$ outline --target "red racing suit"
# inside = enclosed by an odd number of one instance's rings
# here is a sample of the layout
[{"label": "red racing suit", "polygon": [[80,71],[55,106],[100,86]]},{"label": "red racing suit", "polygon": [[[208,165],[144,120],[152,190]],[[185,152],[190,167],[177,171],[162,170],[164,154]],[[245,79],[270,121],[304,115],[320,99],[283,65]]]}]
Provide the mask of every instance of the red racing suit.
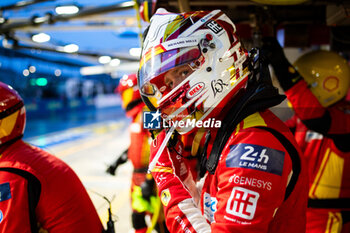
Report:
[{"label": "red racing suit", "polygon": [[132,179],[132,183],[139,186],[144,182],[147,171],[149,160],[149,155],[150,151],[149,144],[149,140],[150,136],[148,130],[142,127],[142,107],[140,107],[138,113],[132,117],[132,121],[129,127],[130,137],[130,144],[128,152],[128,159],[132,162],[134,170]]},{"label": "red racing suit", "polygon": [[294,109],[296,114],[293,118],[287,121],[287,125],[295,130],[295,137],[297,142],[300,146],[308,162],[309,184],[309,207],[307,211],[307,232],[315,232],[319,233],[324,232],[350,232],[349,222],[346,226],[342,226],[350,216],[349,211],[350,196],[350,155],[349,147],[350,119],[349,104],[344,101],[339,102],[331,107],[325,109],[319,103],[316,98],[307,87],[307,84],[302,80],[289,89],[286,94]]},{"label": "red racing suit", "polygon": [[[52,233],[75,233],[79,232],[96,233],[102,232],[103,228],[97,213],[82,183],[72,169],[59,159],[48,153],[38,148],[25,143],[20,139],[7,147],[0,155],[0,225],[0,233],[31,233],[29,210],[28,196],[30,195],[28,184],[28,179],[18,174],[28,174],[35,177],[40,183],[41,189],[37,194],[40,195],[35,211],[36,220],[40,225],[42,229]],[[21,172],[17,173],[6,171],[6,169],[13,169]]]},{"label": "red racing suit", "polygon": [[[298,179],[289,197],[285,200],[286,189],[292,172],[292,160],[286,149],[276,137],[266,130],[258,127],[267,127],[277,130],[296,147],[296,142],[287,127],[269,110],[252,114],[239,123],[236,129],[226,143],[220,157],[218,165],[214,174],[206,173],[199,203],[194,200],[188,188],[184,186],[181,176],[177,176],[171,173],[177,166],[167,167],[169,163],[164,160],[159,161],[152,173],[155,177],[159,190],[159,194],[165,207],[166,221],[170,232],[216,232],[229,232],[260,233],[264,232],[275,233],[292,233],[305,231],[307,195],[307,173],[305,164],[300,156],[301,168]],[[209,155],[213,144],[211,139],[207,150]],[[180,175],[183,169],[180,165]],[[172,158],[172,165],[176,159]]]}]

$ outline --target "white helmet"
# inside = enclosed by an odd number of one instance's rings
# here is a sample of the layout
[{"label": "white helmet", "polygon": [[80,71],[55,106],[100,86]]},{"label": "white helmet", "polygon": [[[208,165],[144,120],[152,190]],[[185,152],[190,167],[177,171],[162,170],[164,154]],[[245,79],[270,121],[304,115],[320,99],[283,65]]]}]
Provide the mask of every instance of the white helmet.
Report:
[{"label": "white helmet", "polygon": [[[151,19],[151,23],[145,38],[138,76],[140,90],[144,100],[151,110],[159,109],[165,122],[186,121],[204,121],[212,117],[216,117],[221,110],[239,90],[246,87],[249,74],[247,52],[242,46],[235,33],[236,29],[231,20],[220,10],[208,11],[200,11],[185,13],[170,13],[163,9],[159,9]],[[180,134],[188,133],[194,129],[193,124],[188,127],[181,127],[180,123],[176,129]],[[178,77],[176,81],[171,77]]]}]

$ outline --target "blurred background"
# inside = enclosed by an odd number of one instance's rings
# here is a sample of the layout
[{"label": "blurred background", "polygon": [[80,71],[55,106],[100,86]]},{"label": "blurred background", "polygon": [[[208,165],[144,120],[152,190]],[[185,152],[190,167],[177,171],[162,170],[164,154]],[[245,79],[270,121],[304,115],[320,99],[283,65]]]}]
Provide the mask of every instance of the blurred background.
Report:
[{"label": "blurred background", "polygon": [[[106,167],[130,144],[127,129],[129,121],[121,108],[120,99],[114,92],[121,77],[137,71],[141,48],[141,36],[148,23],[139,16],[144,0],[1,0],[0,5],[0,81],[12,85],[24,99],[27,111],[27,125],[25,135],[25,140],[47,150],[66,161],[77,173],[87,188],[103,221],[106,222],[108,205],[103,196],[111,201],[116,221],[117,232],[131,232],[129,198],[129,190],[131,170],[131,164],[123,165],[115,177],[105,174]],[[172,12],[221,9],[231,18],[236,25],[238,33],[248,49],[260,46],[263,36],[275,35],[284,47],[287,56],[291,62],[307,51],[321,49],[337,51],[349,60],[350,56],[350,1],[344,0],[325,1],[321,0],[224,0],[211,1],[206,0],[153,0],[155,8],[163,7]],[[284,119],[289,115],[285,103],[276,108],[279,116]]]}]

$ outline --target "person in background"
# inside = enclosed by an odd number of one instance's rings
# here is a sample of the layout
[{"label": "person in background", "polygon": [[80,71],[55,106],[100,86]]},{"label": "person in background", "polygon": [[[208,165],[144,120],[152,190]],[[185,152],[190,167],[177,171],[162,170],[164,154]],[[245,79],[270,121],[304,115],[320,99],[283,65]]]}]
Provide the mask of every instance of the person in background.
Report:
[{"label": "person in background", "polygon": [[[157,213],[156,209],[160,204],[156,195],[156,189],[152,175],[147,173],[147,169],[149,161],[149,156],[150,150],[149,141],[150,135],[148,131],[142,127],[143,111],[147,110],[147,109],[142,101],[137,85],[137,78],[135,73],[122,77],[118,86],[115,92],[121,95],[122,103],[122,108],[126,111],[126,116],[132,119],[129,129],[130,135],[130,145],[113,164],[108,167],[107,172],[110,174],[114,175],[118,166],[130,160],[133,166],[132,180],[131,185],[131,196],[132,218],[132,223],[135,233],[143,233],[148,232],[151,228],[156,227],[159,233],[167,232],[162,216]],[[146,219],[147,216],[151,216],[154,226],[148,226]],[[158,221],[160,224],[155,225]]]},{"label": "person in background", "polygon": [[34,146],[27,144],[21,139],[25,130],[26,114],[25,107],[23,101],[18,93],[11,87],[4,83],[0,82],[0,233],[30,233],[39,232],[62,233],[74,233],[78,232],[95,233],[103,232],[103,227],[94,206],[87,193],[82,183],[72,169],[65,163],[56,157]]},{"label": "person in background", "polygon": [[302,55],[292,66],[285,56],[283,49],[275,38],[265,38],[263,47],[273,68],[280,85],[284,91],[296,115],[286,122],[293,130],[296,139],[301,148],[308,163],[309,177],[309,196],[307,214],[307,232],[313,233],[338,232],[350,232],[350,175],[349,171],[350,167],[350,101],[349,97],[350,75],[350,68],[347,61],[337,53],[329,51],[313,51]]},{"label": "person in background", "polygon": [[[258,50],[253,50],[248,54],[236,34],[235,24],[220,10],[191,12],[187,13],[172,13],[159,8],[153,17],[144,40],[138,79],[141,95],[146,104],[154,113],[154,119],[160,114],[167,125],[156,136],[151,145],[151,155],[149,167],[158,187],[159,195],[164,206],[167,226],[170,232],[243,232],[247,233],[258,232],[304,232],[307,195],[307,174],[305,165],[293,136],[287,127],[268,108],[278,104],[284,99],[272,85],[267,66],[261,58]],[[183,143],[176,134],[185,135],[204,131],[205,137],[200,165],[203,177],[199,184],[202,188],[198,199],[192,188],[185,184],[192,171],[183,156]]]}]

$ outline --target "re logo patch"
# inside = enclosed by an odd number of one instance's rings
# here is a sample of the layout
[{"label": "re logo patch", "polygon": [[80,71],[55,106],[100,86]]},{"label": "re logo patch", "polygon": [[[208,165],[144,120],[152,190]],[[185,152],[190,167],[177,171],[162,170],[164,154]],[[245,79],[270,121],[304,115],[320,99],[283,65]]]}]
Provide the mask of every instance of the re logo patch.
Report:
[{"label": "re logo patch", "polygon": [[260,194],[254,191],[250,190],[240,187],[234,187],[228,200],[226,208],[226,212],[235,216],[245,219],[250,220],[254,218],[258,200],[260,196]]},{"label": "re logo patch", "polygon": [[7,183],[0,184],[0,202],[5,201],[12,198],[11,193],[10,185],[7,181]]},{"label": "re logo patch", "polygon": [[171,195],[169,189],[166,189],[162,191],[161,194],[161,201],[165,207],[166,206],[167,206],[171,198]]},{"label": "re logo patch", "polygon": [[253,169],[271,173],[282,176],[285,153],[284,152],[270,148],[252,144],[247,144],[241,143],[236,145],[230,146],[230,151],[226,159],[226,167],[236,167]]},{"label": "re logo patch", "polygon": [[3,218],[3,214],[1,210],[0,211],[0,224],[2,222]]},{"label": "re logo patch", "polygon": [[206,27],[207,27],[216,34],[217,34],[224,29],[216,22],[212,20],[210,20],[207,24],[206,22]]}]

